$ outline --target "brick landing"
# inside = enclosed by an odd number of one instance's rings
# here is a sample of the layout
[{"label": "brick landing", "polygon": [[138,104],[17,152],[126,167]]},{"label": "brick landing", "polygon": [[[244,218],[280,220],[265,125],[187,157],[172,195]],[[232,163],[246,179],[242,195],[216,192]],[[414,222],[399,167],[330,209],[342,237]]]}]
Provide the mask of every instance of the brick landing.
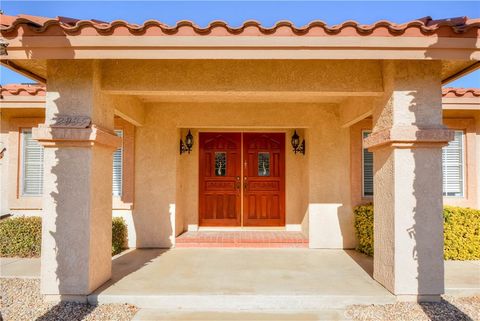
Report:
[{"label": "brick landing", "polygon": [[262,248],[308,248],[308,239],[302,232],[280,231],[196,231],[194,232],[190,231],[182,234],[176,238],[176,247],[179,248]]}]

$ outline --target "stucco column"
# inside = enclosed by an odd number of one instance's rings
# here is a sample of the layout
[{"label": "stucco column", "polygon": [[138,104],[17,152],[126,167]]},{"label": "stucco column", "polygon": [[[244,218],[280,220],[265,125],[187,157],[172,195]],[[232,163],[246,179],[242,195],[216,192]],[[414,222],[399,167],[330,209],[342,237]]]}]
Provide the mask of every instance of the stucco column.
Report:
[{"label": "stucco column", "polygon": [[46,98],[46,119],[44,124],[33,130],[33,136],[45,147],[44,156],[44,178],[41,267],[41,292],[50,300],[86,301],[86,296],[110,278],[111,274],[111,228],[112,206],[112,153],[120,142],[113,132],[114,109],[109,102],[109,98],[100,91],[100,69],[96,61],[48,61],[48,82]]},{"label": "stucco column", "polygon": [[374,127],[372,135],[365,140],[365,144],[374,154],[374,204],[375,208],[374,231],[374,278],[400,299],[407,300],[436,301],[444,291],[442,192],[442,149],[453,137],[453,133],[442,125],[440,65],[437,61],[410,61],[395,62],[384,62],[384,79],[385,95],[377,105],[373,117]]}]

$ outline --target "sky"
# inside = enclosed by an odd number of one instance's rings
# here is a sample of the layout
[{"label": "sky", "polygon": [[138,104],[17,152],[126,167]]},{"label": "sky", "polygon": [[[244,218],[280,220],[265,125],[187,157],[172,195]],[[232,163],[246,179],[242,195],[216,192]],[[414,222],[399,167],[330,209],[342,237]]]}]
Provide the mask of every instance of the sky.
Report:
[{"label": "sky", "polygon": [[[388,20],[399,23],[426,16],[430,16],[436,19],[461,16],[468,16],[474,18],[480,18],[480,1],[321,1],[117,1],[75,1],[1,0],[0,8],[5,14],[15,15],[20,13],[50,17],[63,16],[84,19],[95,19],[109,21],[120,19],[139,24],[148,19],[156,19],[171,25],[180,20],[191,20],[201,26],[206,26],[211,20],[223,20],[234,26],[238,26],[246,20],[257,20],[265,26],[271,26],[281,20],[289,20],[300,26],[314,20],[322,20],[329,24],[337,24],[347,20],[355,20],[363,24],[368,24],[381,20]],[[480,87],[480,70],[479,70],[447,85],[461,87]],[[0,73],[0,84],[32,81],[1,66]]]}]

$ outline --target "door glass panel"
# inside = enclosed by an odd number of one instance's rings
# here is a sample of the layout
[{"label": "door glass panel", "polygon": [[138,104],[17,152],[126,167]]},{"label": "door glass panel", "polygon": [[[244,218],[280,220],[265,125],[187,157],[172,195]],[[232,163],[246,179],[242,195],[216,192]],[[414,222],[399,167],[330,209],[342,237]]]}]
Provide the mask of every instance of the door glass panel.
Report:
[{"label": "door glass panel", "polygon": [[258,176],[270,176],[270,153],[268,152],[259,152],[258,155]]},{"label": "door glass panel", "polygon": [[215,152],[215,176],[226,176],[226,163],[227,161],[226,156],[226,152]]}]

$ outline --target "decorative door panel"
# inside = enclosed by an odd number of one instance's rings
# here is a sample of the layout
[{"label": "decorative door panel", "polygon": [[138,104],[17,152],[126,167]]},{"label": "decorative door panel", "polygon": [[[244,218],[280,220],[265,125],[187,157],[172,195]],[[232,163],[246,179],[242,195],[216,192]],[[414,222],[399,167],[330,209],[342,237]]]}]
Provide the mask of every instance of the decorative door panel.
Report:
[{"label": "decorative door panel", "polygon": [[200,160],[199,167],[199,222],[200,226],[241,226],[241,133],[199,133]]},{"label": "decorative door panel", "polygon": [[244,226],[285,226],[285,133],[244,133],[243,140],[244,149],[243,156],[243,222]]}]

